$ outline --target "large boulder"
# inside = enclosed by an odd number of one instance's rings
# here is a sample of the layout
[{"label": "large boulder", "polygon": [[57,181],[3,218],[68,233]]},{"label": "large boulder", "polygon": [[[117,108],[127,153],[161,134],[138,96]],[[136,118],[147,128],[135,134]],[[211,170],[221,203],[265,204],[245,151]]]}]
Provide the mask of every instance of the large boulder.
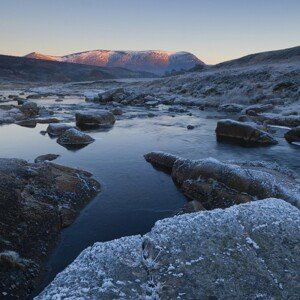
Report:
[{"label": "large boulder", "polygon": [[38,105],[34,102],[26,102],[20,106],[20,110],[25,116],[29,117],[33,117],[39,114],[39,109]]},{"label": "large boulder", "polygon": [[299,227],[300,223],[300,214],[298,209],[279,199],[268,199],[221,210],[207,211],[198,213],[186,214],[158,221],[150,232],[143,236],[137,235],[102,243],[97,243],[83,251],[73,263],[56,276],[54,280],[36,299],[46,300],[55,299],[297,299],[300,293],[297,275],[300,267],[298,248],[300,241]]},{"label": "large boulder", "polygon": [[258,129],[256,125],[251,123],[245,123],[228,119],[225,119],[218,121],[217,126],[215,131],[219,141],[226,140],[237,141],[237,142],[248,145],[265,145],[265,146],[277,144],[278,142],[268,133],[260,129]]},{"label": "large boulder", "polygon": [[67,130],[61,135],[60,135],[56,142],[63,146],[70,147],[78,147],[80,148],[94,142],[94,139],[90,136],[74,128],[72,128]]},{"label": "large boulder", "polygon": [[74,128],[75,127],[69,124],[61,123],[58,124],[54,123],[50,123],[46,130],[49,135],[54,136],[59,136],[63,134],[66,131],[72,128]]},{"label": "large boulder", "polygon": [[300,126],[298,126],[298,127],[290,129],[288,132],[286,132],[284,136],[286,140],[290,143],[295,142],[300,142]]},{"label": "large boulder", "polygon": [[96,195],[100,187],[98,182],[94,180],[88,172],[50,163],[31,163],[18,159],[8,159],[0,158],[0,294],[2,299],[25,299],[34,287],[46,258],[58,239],[61,229],[72,222],[81,208]]},{"label": "large boulder", "polygon": [[182,190],[185,195],[192,200],[200,202],[204,209],[226,208],[232,205],[271,197],[280,198],[300,208],[300,188],[298,176],[288,169],[281,167],[275,163],[257,162],[247,162],[235,161],[224,162],[211,158],[196,160],[185,159],[163,152],[151,152],[145,155],[145,159],[156,167],[163,168],[170,172],[174,181]]},{"label": "large boulder", "polygon": [[96,110],[94,110],[89,111],[77,112],[75,116],[76,116],[76,124],[80,127],[91,126],[93,127],[110,126],[114,124],[116,120],[114,115],[111,112],[103,110],[103,111]]}]

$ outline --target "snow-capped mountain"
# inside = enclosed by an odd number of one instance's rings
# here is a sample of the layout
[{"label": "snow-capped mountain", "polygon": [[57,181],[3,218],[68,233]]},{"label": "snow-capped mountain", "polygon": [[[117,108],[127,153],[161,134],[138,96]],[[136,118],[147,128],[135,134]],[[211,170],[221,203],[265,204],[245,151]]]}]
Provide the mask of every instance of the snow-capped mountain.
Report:
[{"label": "snow-capped mountain", "polygon": [[137,71],[145,71],[163,75],[166,71],[179,70],[186,70],[200,64],[203,65],[205,64],[194,55],[188,52],[174,52],[157,50],[141,51],[123,51],[101,50],[92,50],[94,51],[89,51],[71,54],[63,56],[52,56],[34,52],[27,55],[25,57],[46,60],[52,60],[75,63],[100,66],[109,67],[122,67]]},{"label": "snow-capped mountain", "polygon": [[25,55],[26,58],[30,58],[44,60],[56,61],[60,61],[60,57],[58,56],[45,55],[41,53],[35,52],[33,52],[27,55]]}]

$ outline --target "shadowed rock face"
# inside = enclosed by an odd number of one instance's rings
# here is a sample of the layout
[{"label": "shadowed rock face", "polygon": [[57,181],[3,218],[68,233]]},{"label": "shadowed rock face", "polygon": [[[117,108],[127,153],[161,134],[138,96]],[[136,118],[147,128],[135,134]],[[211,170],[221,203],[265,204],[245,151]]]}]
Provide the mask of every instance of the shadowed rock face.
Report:
[{"label": "shadowed rock face", "polygon": [[92,178],[90,173],[51,163],[29,163],[23,160],[15,159],[0,159],[0,295],[6,295],[11,298],[18,297],[24,300],[34,286],[35,281],[41,270],[43,261],[56,242],[62,228],[72,223],[80,209],[98,192],[100,187],[98,182]]},{"label": "shadowed rock face", "polygon": [[273,197],[282,199],[300,208],[300,187],[295,174],[288,170],[280,167],[278,165],[264,162],[224,162],[211,158],[199,160],[193,160],[183,159],[173,155],[160,152],[152,152],[145,155],[146,160],[156,166],[165,168],[170,172],[173,179],[179,186],[185,195],[191,199],[200,202],[204,209],[224,208],[236,204],[244,203],[254,200]]},{"label": "shadowed rock face", "polygon": [[248,123],[244,123],[227,119],[221,120],[217,123],[216,132],[217,137],[219,141],[225,140],[229,140],[234,141],[248,145],[261,145],[265,146],[277,144],[278,142],[268,133],[259,129],[255,125]]},{"label": "shadowed rock face", "polygon": [[80,112],[76,113],[75,118],[76,116],[76,124],[80,127],[93,127],[110,126],[114,124],[116,120],[114,115],[111,112],[107,111],[103,111],[99,110],[101,111],[90,111]]},{"label": "shadowed rock face", "polygon": [[284,136],[286,140],[290,143],[295,142],[300,142],[300,126],[297,127],[292,129],[287,132]]},{"label": "shadowed rock face", "polygon": [[297,299],[299,292],[297,281],[297,275],[300,265],[299,257],[297,253],[300,240],[299,232],[300,214],[298,209],[283,201],[276,199],[267,199],[224,209],[188,214],[158,221],[150,232],[144,236],[131,236],[104,243],[97,243],[83,251],[76,260],[57,276],[54,280],[36,299],[48,300],[57,298],[80,299],[231,299]]}]

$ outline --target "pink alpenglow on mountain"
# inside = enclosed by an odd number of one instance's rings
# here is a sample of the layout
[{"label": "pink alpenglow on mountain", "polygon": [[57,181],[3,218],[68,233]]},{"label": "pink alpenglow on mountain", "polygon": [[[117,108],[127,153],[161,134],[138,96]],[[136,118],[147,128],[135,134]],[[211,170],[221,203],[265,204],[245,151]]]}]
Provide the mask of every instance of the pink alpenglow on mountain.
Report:
[{"label": "pink alpenglow on mountain", "polygon": [[94,51],[89,51],[71,54],[63,56],[52,56],[34,52],[27,55],[25,57],[46,60],[50,60],[74,63],[108,67],[122,67],[137,71],[145,71],[157,74],[163,74],[168,71],[172,71],[187,70],[194,67],[196,65],[203,65],[205,64],[194,55],[188,52],[176,52],[156,50],[142,51],[122,51],[100,50],[92,50]]}]

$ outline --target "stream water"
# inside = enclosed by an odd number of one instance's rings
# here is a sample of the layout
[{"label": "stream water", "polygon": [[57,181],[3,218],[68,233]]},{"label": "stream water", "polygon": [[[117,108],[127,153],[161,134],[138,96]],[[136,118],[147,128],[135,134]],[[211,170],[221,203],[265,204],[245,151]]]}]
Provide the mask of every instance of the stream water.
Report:
[{"label": "stream water", "polygon": [[[84,169],[91,172],[102,185],[102,191],[81,212],[79,216],[73,224],[62,231],[61,238],[59,242],[49,258],[47,266],[48,270],[46,277],[35,294],[48,284],[55,276],[59,272],[75,259],[82,250],[96,242],[108,241],[119,237],[144,233],[150,230],[156,220],[176,214],[184,205],[186,200],[182,193],[177,189],[169,175],[155,169],[143,159],[143,155],[150,151],[159,150],[169,152],[187,158],[197,159],[201,158],[212,157],[222,160],[262,160],[274,162],[284,165],[300,173],[300,165],[299,146],[288,144],[283,138],[282,132],[276,133],[280,144],[270,147],[246,148],[235,145],[217,142],[214,133],[217,120],[213,119],[207,119],[205,112],[197,111],[192,117],[185,114],[173,116],[160,111],[155,118],[131,118],[118,120],[112,129],[104,131],[93,131],[89,133],[96,141],[79,151],[70,151],[57,144],[56,140],[40,134],[40,130],[45,130],[47,125],[39,124],[34,128],[27,128],[12,124],[0,126],[0,157],[21,158],[32,161],[39,155],[48,153],[61,154],[55,162],[61,164]],[[188,123],[196,126],[194,130],[186,130]]]}]

